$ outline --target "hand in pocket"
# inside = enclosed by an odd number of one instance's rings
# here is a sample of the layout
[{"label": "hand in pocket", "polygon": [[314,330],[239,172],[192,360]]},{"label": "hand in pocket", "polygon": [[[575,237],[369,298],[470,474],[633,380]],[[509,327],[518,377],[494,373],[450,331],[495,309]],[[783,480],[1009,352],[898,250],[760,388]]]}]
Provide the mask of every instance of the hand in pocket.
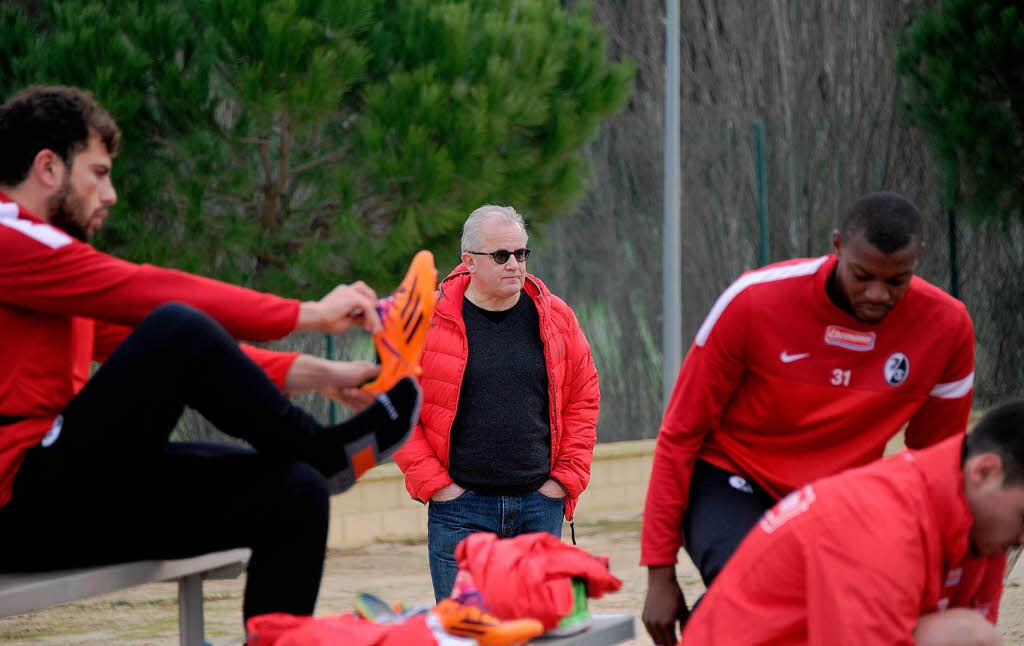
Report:
[{"label": "hand in pocket", "polygon": [[549,478],[539,489],[538,492],[543,496],[554,499],[562,499],[566,496],[565,492],[559,484],[554,480]]},{"label": "hand in pocket", "polygon": [[431,500],[435,502],[449,502],[461,496],[466,490],[454,482],[440,489],[432,496]]}]

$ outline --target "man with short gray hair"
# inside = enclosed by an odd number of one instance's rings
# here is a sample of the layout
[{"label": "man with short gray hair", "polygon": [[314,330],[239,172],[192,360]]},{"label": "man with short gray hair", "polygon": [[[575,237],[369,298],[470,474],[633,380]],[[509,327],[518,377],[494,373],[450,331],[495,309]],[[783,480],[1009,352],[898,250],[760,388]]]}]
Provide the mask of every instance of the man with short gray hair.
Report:
[{"label": "man with short gray hair", "polygon": [[406,477],[407,490],[414,499],[429,504],[428,537],[430,568],[435,595],[438,600],[450,594],[457,572],[453,553],[458,542],[475,531],[489,531],[504,538],[538,530],[561,536],[563,516],[571,521],[578,497],[588,484],[599,409],[598,378],[588,343],[570,307],[525,269],[529,250],[523,218],[511,207],[485,205],[473,211],[463,226],[461,262],[441,284],[422,360],[424,401],[420,420],[407,444],[393,456]]}]

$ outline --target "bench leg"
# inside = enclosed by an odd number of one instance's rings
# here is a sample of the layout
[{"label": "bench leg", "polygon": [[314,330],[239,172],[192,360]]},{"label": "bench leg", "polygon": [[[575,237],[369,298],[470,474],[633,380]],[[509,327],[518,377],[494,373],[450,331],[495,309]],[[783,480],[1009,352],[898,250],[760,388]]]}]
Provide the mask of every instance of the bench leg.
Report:
[{"label": "bench leg", "polygon": [[180,578],[178,582],[179,624],[180,646],[202,646],[204,642],[204,621],[203,608],[202,577],[199,573]]}]

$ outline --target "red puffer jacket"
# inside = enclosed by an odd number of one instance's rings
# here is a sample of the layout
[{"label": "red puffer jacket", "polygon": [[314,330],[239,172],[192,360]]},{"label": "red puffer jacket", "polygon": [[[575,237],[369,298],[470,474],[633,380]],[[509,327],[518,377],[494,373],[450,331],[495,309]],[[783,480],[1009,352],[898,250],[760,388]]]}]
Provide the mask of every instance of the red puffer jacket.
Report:
[{"label": "red puffer jacket", "polygon": [[542,532],[525,534],[502,540],[492,533],[477,532],[462,540],[456,547],[455,556],[460,571],[467,570],[492,613],[503,620],[534,618],[542,622],[546,630],[552,629],[573,610],[574,598],[571,582],[573,578],[585,579],[587,596],[595,599],[621,588],[622,582],[610,573],[607,558],[593,556],[578,547],[564,543],[559,538]]},{"label": "red puffer jacket", "polygon": [[[600,397],[597,374],[588,343],[570,307],[551,292],[538,278],[528,274],[523,288],[537,306],[548,374],[551,429],[551,476],[566,489],[565,516],[571,520],[579,496],[589,483]],[[462,315],[463,298],[471,276],[463,265],[459,265],[441,284],[422,360],[423,372],[420,381],[423,392],[420,423],[415,427],[409,440],[393,457],[405,475],[407,490],[414,499],[426,502],[440,489],[454,482],[448,473],[450,430],[457,411],[462,378],[468,358],[467,334]]]}]

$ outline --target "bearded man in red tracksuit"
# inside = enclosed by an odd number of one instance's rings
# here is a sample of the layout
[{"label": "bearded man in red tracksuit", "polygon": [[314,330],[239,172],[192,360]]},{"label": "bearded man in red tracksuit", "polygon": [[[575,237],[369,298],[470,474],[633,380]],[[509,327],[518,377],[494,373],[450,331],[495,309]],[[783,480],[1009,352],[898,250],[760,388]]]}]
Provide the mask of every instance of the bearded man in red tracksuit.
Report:
[{"label": "bearded man in red tracksuit", "polygon": [[676,624],[684,623],[688,611],[673,570],[679,548],[683,544],[709,587],[747,532],[773,503],[804,483],[879,459],[887,442],[905,425],[907,447],[927,447],[963,430],[970,410],[974,368],[973,325],[963,304],[914,274],[923,247],[921,216],[912,203],[890,192],[861,197],[847,212],[833,238],[835,255],[782,262],[744,274],[721,295],[702,325],[683,364],[659,432],[643,519],[641,563],[650,569],[644,621],[656,645],[675,644]]},{"label": "bearded man in red tracksuit", "polygon": [[[0,423],[0,572],[35,571],[158,558],[179,558],[235,547],[251,547],[243,611],[245,618],[274,611],[312,614],[322,574],[328,519],[328,476],[349,487],[357,476],[351,455],[384,457],[406,438],[419,409],[419,387],[409,378],[375,401],[356,389],[379,371],[369,364],[334,362],[296,353],[277,353],[237,343],[281,338],[295,331],[337,332],[358,323],[373,333],[380,329],[374,292],[364,285],[339,286],[319,301],[304,302],[256,292],[182,272],[126,262],[97,251],[88,243],[118,199],[110,175],[121,134],[114,121],[88,93],[70,87],[30,87],[0,106]],[[365,409],[339,426],[323,426],[287,399],[281,390],[329,392]],[[193,407],[224,432],[249,442],[254,450],[224,445],[167,442],[185,406]],[[104,364],[90,377],[91,361]]]},{"label": "bearded man in red tracksuit", "polygon": [[683,633],[682,645],[706,646],[744,644],[799,646],[872,644],[929,646],[934,644],[973,646],[1003,643],[996,627],[1006,550],[1024,543],[1024,401],[1016,400],[990,409],[967,436],[959,434],[928,449],[904,452],[877,463],[805,485],[782,500],[757,523],[695,610]]},{"label": "bearded man in red tracksuit", "polygon": [[571,521],[577,500],[589,482],[599,408],[598,378],[588,343],[570,307],[526,270],[527,236],[522,218],[512,207],[484,205],[469,215],[463,228],[462,261],[441,284],[422,359],[424,403],[421,416],[407,444],[395,454],[395,462],[405,474],[407,490],[414,499],[428,504],[428,543],[431,575],[436,599],[449,595],[456,577],[455,548],[462,539],[476,531],[492,532],[502,537],[542,531],[560,536],[564,517]]}]

